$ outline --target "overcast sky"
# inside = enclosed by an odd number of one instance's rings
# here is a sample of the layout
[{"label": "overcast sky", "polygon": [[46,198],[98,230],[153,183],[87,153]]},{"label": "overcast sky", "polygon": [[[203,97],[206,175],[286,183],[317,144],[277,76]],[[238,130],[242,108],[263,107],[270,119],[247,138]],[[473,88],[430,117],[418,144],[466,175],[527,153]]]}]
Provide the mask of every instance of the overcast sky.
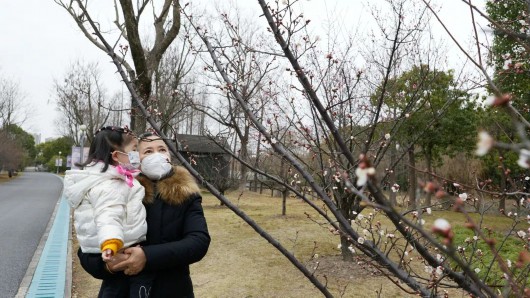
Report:
[{"label": "overcast sky", "polygon": [[[115,73],[115,69],[105,54],[94,46],[84,37],[68,14],[52,0],[15,0],[11,1],[3,1],[0,11],[0,76],[7,77],[19,83],[21,92],[25,95],[25,102],[30,107],[27,121],[23,125],[24,130],[34,133],[41,133],[42,139],[59,136],[53,121],[58,118],[52,91],[53,79],[62,77],[71,62],[80,59],[89,62],[98,62],[110,94],[120,90],[119,78]],[[303,2],[305,15],[315,21],[311,24],[316,27],[328,17],[344,18],[346,26],[357,26],[360,16],[369,13],[362,7],[366,1],[348,0],[312,0]],[[469,12],[460,0],[445,0],[440,14],[462,41],[470,37],[471,31]],[[236,0],[250,10],[255,10],[258,14],[260,9],[256,0]],[[202,5],[216,0],[193,0],[194,5]],[[92,0],[93,4],[102,1],[108,3],[112,0]],[[264,22],[262,17],[257,22]],[[484,1],[475,1],[480,4]]]}]

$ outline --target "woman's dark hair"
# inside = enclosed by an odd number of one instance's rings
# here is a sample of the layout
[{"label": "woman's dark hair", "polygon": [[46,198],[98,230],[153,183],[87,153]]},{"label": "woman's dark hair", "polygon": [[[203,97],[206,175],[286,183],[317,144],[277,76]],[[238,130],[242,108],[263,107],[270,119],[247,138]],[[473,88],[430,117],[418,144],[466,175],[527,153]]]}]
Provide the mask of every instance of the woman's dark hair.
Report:
[{"label": "woman's dark hair", "polygon": [[108,168],[109,164],[112,164],[111,154],[116,150],[122,149],[136,138],[131,131],[126,127],[110,126],[104,126],[97,131],[89,149],[87,160],[83,163],[75,165],[84,167],[95,162],[101,161],[104,162],[104,166],[100,172],[105,172]]}]

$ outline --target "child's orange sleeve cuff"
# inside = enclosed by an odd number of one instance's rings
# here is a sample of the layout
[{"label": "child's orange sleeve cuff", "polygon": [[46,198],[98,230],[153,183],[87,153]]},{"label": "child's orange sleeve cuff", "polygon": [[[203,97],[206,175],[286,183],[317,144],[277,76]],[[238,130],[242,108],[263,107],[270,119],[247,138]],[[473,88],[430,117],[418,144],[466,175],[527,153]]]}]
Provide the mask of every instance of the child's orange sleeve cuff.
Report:
[{"label": "child's orange sleeve cuff", "polygon": [[110,248],[113,253],[114,256],[117,252],[119,250],[123,247],[123,242],[119,239],[111,239],[104,241],[101,245],[101,250],[102,252]]}]

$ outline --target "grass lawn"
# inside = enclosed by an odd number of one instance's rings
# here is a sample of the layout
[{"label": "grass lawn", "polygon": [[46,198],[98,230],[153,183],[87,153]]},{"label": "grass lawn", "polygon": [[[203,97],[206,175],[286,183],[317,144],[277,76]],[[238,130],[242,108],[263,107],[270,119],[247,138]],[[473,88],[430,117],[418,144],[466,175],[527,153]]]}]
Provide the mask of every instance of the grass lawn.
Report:
[{"label": "grass lawn", "polygon": [[[203,204],[212,240],[208,253],[202,261],[191,266],[191,273],[196,297],[321,297],[320,292],[283,256],[227,208],[219,206],[219,200],[205,192]],[[355,263],[344,263],[340,257],[340,252],[337,248],[340,238],[331,234],[328,230],[307,219],[306,212],[316,217],[316,213],[299,199],[288,199],[287,216],[281,217],[281,199],[248,192],[240,196],[240,193],[233,193],[228,196],[266,230],[277,239],[311,269],[318,267],[315,272],[321,281],[326,282],[334,297],[377,297],[376,291],[382,290],[382,297],[412,297],[402,292],[386,278],[361,267]],[[96,297],[101,283],[83,272],[74,253],[73,297]],[[444,211],[438,211],[425,218],[427,226],[437,218],[444,217],[451,221],[464,223],[462,214]],[[499,229],[509,228],[510,222],[505,217],[488,216],[488,223]],[[318,254],[318,258],[312,259],[313,254]],[[381,217],[382,225],[386,224]],[[371,211],[367,209],[363,214]]]}]

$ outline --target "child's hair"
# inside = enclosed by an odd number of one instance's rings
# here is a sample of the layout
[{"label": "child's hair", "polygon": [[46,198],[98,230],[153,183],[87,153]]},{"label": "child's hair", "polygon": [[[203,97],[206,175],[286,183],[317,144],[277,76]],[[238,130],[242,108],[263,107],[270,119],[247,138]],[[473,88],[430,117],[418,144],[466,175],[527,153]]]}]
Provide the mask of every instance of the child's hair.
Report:
[{"label": "child's hair", "polygon": [[90,147],[87,159],[84,163],[76,164],[78,166],[83,167],[95,162],[101,161],[104,162],[104,166],[100,172],[105,172],[108,168],[109,164],[113,163],[111,156],[112,152],[116,150],[122,149],[131,142],[136,139],[134,135],[127,127],[109,126],[104,126],[97,131]]}]

